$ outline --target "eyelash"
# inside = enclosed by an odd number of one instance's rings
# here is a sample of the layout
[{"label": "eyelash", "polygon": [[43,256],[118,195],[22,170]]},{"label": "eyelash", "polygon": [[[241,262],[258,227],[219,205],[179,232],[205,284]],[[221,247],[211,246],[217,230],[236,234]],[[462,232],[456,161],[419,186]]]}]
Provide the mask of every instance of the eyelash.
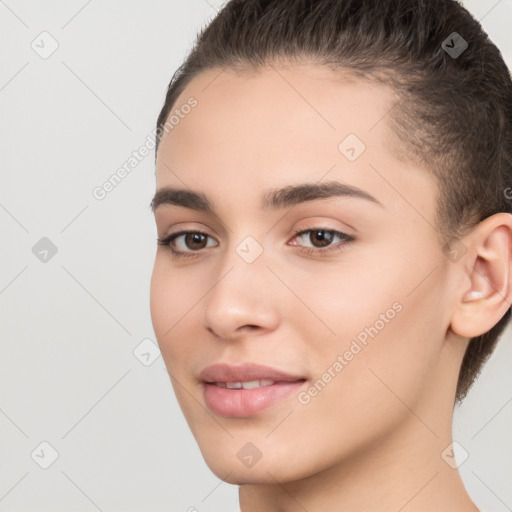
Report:
[{"label": "eyelash", "polygon": [[[316,227],[308,229],[295,231],[292,239],[298,236],[317,231],[324,231],[340,237],[343,240],[336,245],[329,245],[326,249],[316,248],[300,248],[298,251],[309,256],[314,255],[322,255],[326,253],[337,252],[352,244],[356,240],[353,236],[337,230]],[[157,238],[158,245],[169,247],[173,258],[185,258],[194,257],[201,251],[193,251],[189,252],[177,251],[172,247],[171,242],[180,236],[188,234],[200,234],[210,237],[206,232],[192,231],[181,231],[169,235],[163,238]]]}]

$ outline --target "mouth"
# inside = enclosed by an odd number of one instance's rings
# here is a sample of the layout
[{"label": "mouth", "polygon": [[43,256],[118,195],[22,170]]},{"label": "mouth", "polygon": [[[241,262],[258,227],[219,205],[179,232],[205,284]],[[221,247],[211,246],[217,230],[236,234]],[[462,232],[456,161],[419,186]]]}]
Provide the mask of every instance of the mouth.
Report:
[{"label": "mouth", "polygon": [[215,364],[204,369],[199,376],[203,386],[203,395],[207,406],[214,413],[224,417],[248,417],[253,416],[272,406],[277,402],[282,400],[299,391],[306,381],[305,377],[293,375],[270,367],[246,363],[242,365],[236,366],[225,364]]},{"label": "mouth", "polygon": [[241,382],[243,381],[231,382],[216,382],[210,383],[222,388],[233,389],[252,389],[271,386],[275,384],[275,381],[270,380],[266,379],[256,380]]}]

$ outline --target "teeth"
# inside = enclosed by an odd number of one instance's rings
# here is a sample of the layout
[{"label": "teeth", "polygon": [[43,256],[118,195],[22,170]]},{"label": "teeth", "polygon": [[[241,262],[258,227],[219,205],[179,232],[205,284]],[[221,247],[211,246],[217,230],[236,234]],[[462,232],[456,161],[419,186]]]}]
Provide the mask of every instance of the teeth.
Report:
[{"label": "teeth", "polygon": [[255,381],[251,381],[243,382],[242,385],[243,389],[250,389],[267,386],[273,384],[273,381],[267,380],[253,380]]},{"label": "teeth", "polygon": [[273,385],[276,382],[268,379],[264,379],[260,380],[257,380],[241,382],[240,381],[236,382],[215,382],[214,384],[219,387],[223,388],[234,389],[252,389],[260,387],[265,387]]}]

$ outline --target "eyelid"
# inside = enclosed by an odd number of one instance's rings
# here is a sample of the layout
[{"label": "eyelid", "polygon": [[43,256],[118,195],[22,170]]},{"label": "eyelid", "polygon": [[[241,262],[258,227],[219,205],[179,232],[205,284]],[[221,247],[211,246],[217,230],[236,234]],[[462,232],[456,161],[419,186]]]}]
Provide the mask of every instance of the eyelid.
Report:
[{"label": "eyelid", "polygon": [[[169,246],[172,252],[176,252],[172,248],[171,243],[178,238],[183,235],[192,234],[199,234],[204,235],[211,239],[215,238],[207,232],[191,229],[183,229],[171,233],[162,237],[157,238],[158,245]],[[191,254],[198,253],[203,250],[202,248],[200,251],[179,251],[180,253],[187,254]]]},{"label": "eyelid", "polygon": [[[322,257],[326,257],[332,253],[337,253],[343,250],[346,246],[350,246],[356,239],[356,237],[346,232],[325,226],[319,225],[315,225],[311,227],[302,227],[294,231],[290,241],[309,232],[322,231],[332,233],[334,237],[339,237],[342,241],[323,247],[305,247],[299,244],[290,244],[297,247],[300,253]],[[158,244],[169,248],[174,259],[195,257],[200,256],[205,252],[203,248],[196,251],[192,250],[184,251],[177,250],[172,247],[172,242],[181,236],[189,234],[200,234],[213,239],[215,238],[208,233],[199,230],[189,229],[183,229],[169,234],[162,238],[157,239]]]},{"label": "eyelid", "polygon": [[332,233],[334,237],[339,237],[342,241],[323,247],[305,247],[298,244],[291,244],[294,246],[298,246],[302,248],[301,251],[311,254],[318,254],[320,255],[338,251],[340,246],[349,245],[355,241],[356,237],[344,231],[326,226],[316,225],[316,226],[301,228],[295,231],[291,239],[292,240],[301,236],[305,236],[307,233],[311,233],[317,231],[322,231]]}]

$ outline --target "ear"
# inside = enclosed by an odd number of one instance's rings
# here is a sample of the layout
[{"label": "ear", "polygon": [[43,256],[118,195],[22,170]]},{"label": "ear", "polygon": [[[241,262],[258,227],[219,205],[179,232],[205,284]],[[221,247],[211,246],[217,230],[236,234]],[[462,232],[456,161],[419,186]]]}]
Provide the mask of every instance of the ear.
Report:
[{"label": "ear", "polygon": [[472,338],[485,333],[497,324],[511,306],[512,298],[512,284],[511,280],[512,260],[512,214],[506,213],[497,213],[481,221],[467,237],[462,242],[467,248],[466,256],[460,261],[464,267],[464,284],[457,290],[458,295],[450,327],[456,334],[468,338]]}]

